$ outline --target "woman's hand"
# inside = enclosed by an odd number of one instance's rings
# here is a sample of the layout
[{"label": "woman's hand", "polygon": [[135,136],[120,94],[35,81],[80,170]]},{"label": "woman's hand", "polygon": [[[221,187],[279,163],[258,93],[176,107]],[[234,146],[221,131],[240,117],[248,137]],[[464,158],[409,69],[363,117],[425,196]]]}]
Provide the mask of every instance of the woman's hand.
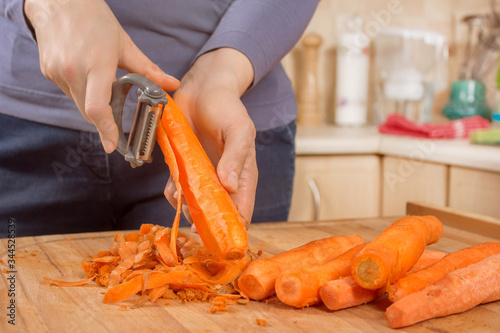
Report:
[{"label": "woman's hand", "polygon": [[[220,48],[204,54],[198,58],[186,75],[182,78],[180,87],[173,96],[176,103],[186,116],[207,154],[216,168],[218,176],[222,184],[230,194],[248,228],[250,223],[253,211],[258,172],[256,163],[255,140],[256,131],[252,121],[240,99],[241,96],[251,84],[253,79],[253,68],[247,57],[237,50],[228,48]],[[171,204],[175,207],[177,201],[175,185],[170,178],[165,191],[165,195]],[[184,206],[184,211],[189,220],[189,216]]]},{"label": "woman's hand", "polygon": [[108,154],[115,149],[118,141],[118,130],[114,121],[110,105],[112,83],[115,79],[118,67],[144,76],[168,91],[178,89],[179,80],[165,74],[158,66],[150,61],[138,48],[123,29],[106,3],[102,0],[71,0],[62,2],[55,0],[25,0],[25,14],[32,24],[36,34],[39,50],[41,71],[49,79],[59,86],[67,96],[73,99],[82,114],[88,122],[94,124],[99,132],[104,149]]}]

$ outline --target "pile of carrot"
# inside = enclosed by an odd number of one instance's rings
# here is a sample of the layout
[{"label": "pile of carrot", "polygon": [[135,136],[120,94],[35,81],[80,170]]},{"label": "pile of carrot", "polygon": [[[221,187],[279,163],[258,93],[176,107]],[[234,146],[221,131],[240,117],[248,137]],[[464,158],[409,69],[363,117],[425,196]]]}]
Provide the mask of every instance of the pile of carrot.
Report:
[{"label": "pile of carrot", "polygon": [[324,252],[313,242],[292,250],[284,252],[269,259],[258,259],[250,263],[237,281],[238,288],[251,299],[260,300],[275,294],[282,303],[298,308],[324,303],[328,309],[334,311],[371,302],[386,293],[393,304],[386,309],[386,318],[390,327],[395,328],[403,327],[428,319],[465,311],[479,304],[500,300],[500,242],[489,242],[480,244],[448,254],[444,252],[427,250],[427,246],[437,242],[443,234],[443,224],[434,216],[406,216],[392,224],[370,243],[364,243],[360,238],[358,244],[353,244],[318,260],[309,260],[305,265],[303,260],[313,253]]},{"label": "pile of carrot", "polygon": [[[260,300],[276,293],[279,300],[286,304],[299,308],[310,306],[322,302],[327,304],[333,293],[325,286],[321,298],[321,288],[326,284],[341,278],[353,278],[360,289],[353,290],[351,294],[362,293],[369,295],[370,301],[383,293],[381,289],[387,284],[398,279],[416,265],[424,252],[427,245],[434,243],[441,237],[443,230],[441,222],[433,216],[420,217],[416,216],[407,216],[392,224],[378,237],[368,244],[359,236],[337,236],[313,242],[292,250],[284,252],[269,259],[259,259],[251,262],[237,281],[238,288],[246,296],[254,300]],[[350,237],[349,245],[340,246],[335,244],[341,240],[346,241],[343,237]],[[320,241],[329,246],[336,251],[327,251],[320,245]],[[343,280],[342,283],[346,283],[350,280]]]},{"label": "pile of carrot", "polygon": [[254,300],[261,300],[273,295],[275,291],[276,280],[283,271],[295,268],[305,268],[325,263],[332,260],[355,246],[364,243],[364,239],[357,235],[350,235],[348,236],[334,236],[313,241],[297,248],[279,254],[269,259],[258,259],[251,262],[237,281],[239,290],[246,296]]}]

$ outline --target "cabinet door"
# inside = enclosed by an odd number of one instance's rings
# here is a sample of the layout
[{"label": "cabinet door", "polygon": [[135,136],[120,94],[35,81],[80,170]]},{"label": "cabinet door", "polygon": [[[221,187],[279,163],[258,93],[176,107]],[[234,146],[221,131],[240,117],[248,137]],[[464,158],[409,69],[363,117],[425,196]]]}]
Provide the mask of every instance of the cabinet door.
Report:
[{"label": "cabinet door", "polygon": [[423,162],[419,160],[391,157],[384,157],[382,163],[383,167],[382,178],[383,197],[382,214],[384,217],[393,216],[401,216],[405,214],[406,210],[406,203],[409,201],[418,201],[445,206],[447,202],[447,181],[448,167],[445,165]]},{"label": "cabinet door", "polygon": [[296,160],[296,170],[290,215],[289,221],[304,221],[333,219],[378,217],[380,213],[380,157],[373,155],[358,155],[354,156],[299,156]]},{"label": "cabinet door", "polygon": [[449,199],[449,207],[460,209],[493,217],[500,218],[500,174],[498,173],[469,169],[460,167],[451,167],[450,174]]}]

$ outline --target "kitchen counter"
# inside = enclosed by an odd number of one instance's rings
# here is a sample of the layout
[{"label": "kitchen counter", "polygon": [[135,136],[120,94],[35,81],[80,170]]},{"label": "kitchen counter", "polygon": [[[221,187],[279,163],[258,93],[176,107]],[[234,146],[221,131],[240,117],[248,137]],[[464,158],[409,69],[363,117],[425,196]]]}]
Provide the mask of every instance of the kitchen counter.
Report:
[{"label": "kitchen counter", "polygon": [[[246,305],[230,304],[227,312],[208,314],[210,303],[194,302],[188,303],[172,300],[165,306],[149,303],[135,309],[129,309],[138,296],[115,304],[102,304],[103,288],[92,283],[79,287],[54,287],[43,281],[44,276],[56,279],[77,280],[84,277],[81,262],[112,245],[114,232],[93,233],[16,238],[15,281],[6,282],[7,274],[2,274],[0,281],[0,307],[2,311],[0,318],[0,332],[7,332],[111,332],[149,331],[156,332],[246,332],[397,332],[387,327],[384,312],[390,301],[384,296],[369,304],[334,312],[329,311],[322,305],[297,310],[281,303],[250,302]],[[332,235],[358,234],[370,241],[393,222],[395,218],[376,218],[302,223],[270,223],[252,224],[249,230],[250,249],[256,252],[262,249],[264,258],[314,240]],[[464,313],[426,321],[397,331],[402,332],[496,332],[500,326],[500,301],[478,306]],[[452,225],[445,225],[443,239],[427,248],[451,252],[477,243],[496,239],[460,229]],[[15,327],[7,323],[8,292],[9,288],[15,290]],[[8,239],[0,239],[0,258],[3,262],[2,270],[8,261]],[[262,327],[257,325],[256,319],[265,319],[266,325]]]},{"label": "kitchen counter", "polygon": [[468,139],[425,139],[403,136],[380,134],[375,126],[357,127],[347,127],[325,126],[316,128],[299,126],[297,130],[296,143],[296,155],[328,155],[373,154],[389,155],[425,161],[495,172],[500,172],[500,146],[494,146],[474,145],[469,143]]}]

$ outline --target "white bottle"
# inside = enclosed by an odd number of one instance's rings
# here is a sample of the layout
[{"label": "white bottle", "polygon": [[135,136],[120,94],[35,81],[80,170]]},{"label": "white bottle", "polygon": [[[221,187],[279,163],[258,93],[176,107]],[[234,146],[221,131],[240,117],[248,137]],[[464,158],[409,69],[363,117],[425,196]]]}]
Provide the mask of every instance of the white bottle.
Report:
[{"label": "white bottle", "polygon": [[367,120],[367,106],[369,63],[369,45],[370,41],[366,34],[362,33],[363,19],[359,16],[353,16],[348,19],[346,23],[339,30],[337,37],[337,57],[336,80],[335,124],[342,126],[360,126],[366,124]]}]

